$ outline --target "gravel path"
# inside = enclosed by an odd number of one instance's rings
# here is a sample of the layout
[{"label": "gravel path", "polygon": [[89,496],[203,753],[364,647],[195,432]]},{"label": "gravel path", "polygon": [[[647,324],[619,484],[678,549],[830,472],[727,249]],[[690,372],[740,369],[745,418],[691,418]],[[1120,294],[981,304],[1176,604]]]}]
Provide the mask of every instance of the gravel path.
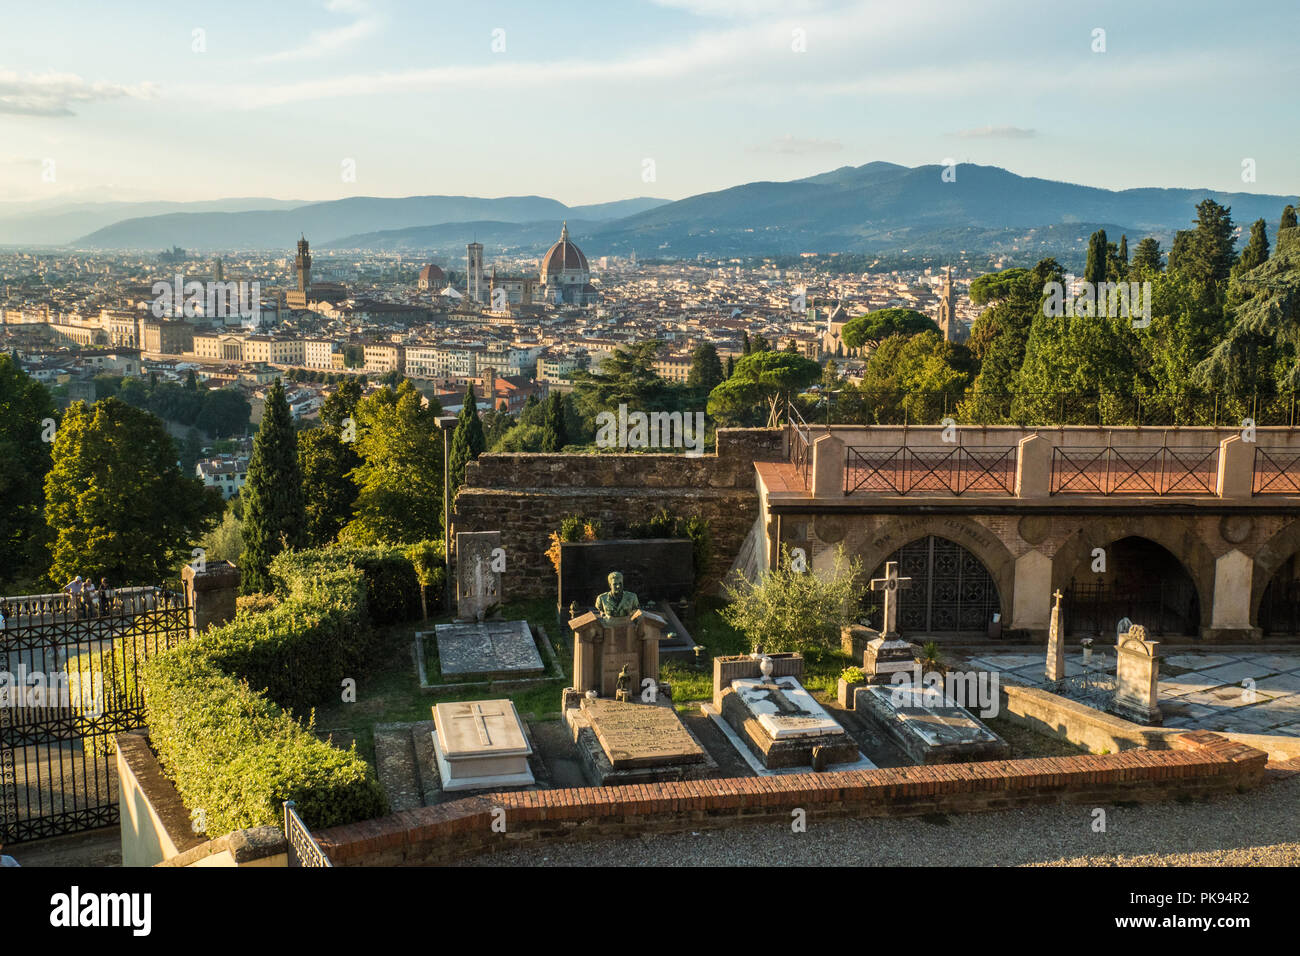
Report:
[{"label": "gravel path", "polygon": [[759,865],[926,866],[1085,865],[1118,866],[1300,866],[1300,774],[1264,785],[1251,793],[1206,802],[1106,808],[1106,833],[1093,832],[1092,808],[1077,805],[923,818],[809,821],[807,833],[792,833],[789,828],[763,825],[567,844],[488,855],[462,865],[485,866],[594,866],[627,865],[672,866]]}]

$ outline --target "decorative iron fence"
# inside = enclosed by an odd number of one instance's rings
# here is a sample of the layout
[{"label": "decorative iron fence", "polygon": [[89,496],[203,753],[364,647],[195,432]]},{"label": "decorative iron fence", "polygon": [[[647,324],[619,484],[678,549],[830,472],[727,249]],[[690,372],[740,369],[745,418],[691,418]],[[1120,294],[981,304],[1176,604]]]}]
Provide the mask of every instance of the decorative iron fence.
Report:
[{"label": "decorative iron fence", "polygon": [[0,842],[20,842],[106,826],[118,822],[117,784],[113,742],[116,734],[144,726],[145,712],[139,678],[145,660],[188,636],[189,608],[186,596],[178,587],[126,587],[92,599],[64,594],[0,598],[0,685]]},{"label": "decorative iron fence", "polygon": [[809,426],[792,404],[789,409],[790,460],[801,477],[805,489],[809,488],[809,475],[811,460],[811,435]]},{"label": "decorative iron fence", "polygon": [[1218,447],[1203,448],[1081,447],[1077,448],[1056,446],[1053,450],[1050,495],[1063,494],[1213,495],[1217,493]]},{"label": "decorative iron fence", "polygon": [[861,491],[905,495],[914,491],[958,495],[972,492],[1014,496],[1017,459],[1017,447],[971,449],[959,445],[949,449],[904,447],[879,449],[851,446],[846,449],[845,495]]},{"label": "decorative iron fence", "polygon": [[1277,494],[1293,495],[1300,494],[1300,453],[1267,450],[1258,446],[1255,452],[1252,495]]},{"label": "decorative iron fence", "polygon": [[291,800],[284,803],[284,829],[289,867],[333,867],[332,863],[314,838],[297,813],[295,802]]},{"label": "decorative iron fence", "polygon": [[1117,625],[1124,617],[1144,626],[1151,635],[1198,636],[1200,619],[1199,602],[1191,582],[1163,581],[1153,583],[1113,584],[1105,582],[1089,583],[1072,582],[1065,591],[1063,605],[1063,625],[1066,634],[1098,637],[1106,643],[1113,643],[1117,636]]}]

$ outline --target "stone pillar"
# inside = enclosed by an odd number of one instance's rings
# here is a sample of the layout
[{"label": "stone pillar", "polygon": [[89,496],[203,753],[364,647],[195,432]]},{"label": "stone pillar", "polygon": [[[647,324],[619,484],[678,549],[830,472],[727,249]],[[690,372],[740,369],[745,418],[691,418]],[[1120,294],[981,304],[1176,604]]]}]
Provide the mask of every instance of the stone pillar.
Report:
[{"label": "stone pillar", "polygon": [[812,483],[812,494],[816,497],[842,497],[844,493],[845,450],[843,441],[831,435],[823,435],[813,443],[811,467]]},{"label": "stone pillar", "polygon": [[1033,640],[1041,640],[1047,633],[1050,623],[1050,610],[1052,606],[1052,560],[1038,550],[1029,550],[1015,560],[1013,598],[1011,620],[1003,627],[1030,632]]},{"label": "stone pillar", "polygon": [[1239,433],[1223,440],[1219,447],[1217,484],[1216,489],[1219,497],[1246,500],[1252,498],[1256,443],[1243,441]]},{"label": "stone pillar", "polygon": [[1211,623],[1208,628],[1202,628],[1202,639],[1215,641],[1262,640],[1261,628],[1252,626],[1250,618],[1254,563],[1253,559],[1239,550],[1233,549],[1216,559]]},{"label": "stone pillar", "polygon": [[1018,447],[1016,478],[1016,496],[1023,498],[1047,498],[1050,494],[1050,484],[1053,444],[1041,435],[1030,435],[1020,441]]},{"label": "stone pillar", "polygon": [[1110,709],[1123,718],[1146,725],[1161,725],[1162,717],[1158,704],[1158,642],[1146,640],[1145,627],[1135,625],[1124,635],[1120,636],[1117,648],[1117,689]]},{"label": "stone pillar", "polygon": [[190,637],[196,636],[215,626],[219,626],[233,619],[236,611],[236,601],[240,580],[239,569],[230,561],[209,564],[203,571],[197,573],[189,563],[181,570],[189,606]]}]

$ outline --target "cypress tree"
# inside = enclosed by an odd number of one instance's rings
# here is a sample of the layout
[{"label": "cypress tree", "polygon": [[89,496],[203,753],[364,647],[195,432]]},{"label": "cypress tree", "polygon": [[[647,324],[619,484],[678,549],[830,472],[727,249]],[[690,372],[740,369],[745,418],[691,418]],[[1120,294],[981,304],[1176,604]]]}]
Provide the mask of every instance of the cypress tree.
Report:
[{"label": "cypress tree", "polygon": [[1126,234],[1122,234],[1118,253],[1120,262],[1127,266],[1129,262],[1129,255],[1128,251],[1127,238]]},{"label": "cypress tree", "polygon": [[752,344],[747,330],[742,332],[742,355],[747,355],[751,354],[752,348]]},{"label": "cypress tree", "polygon": [[729,355],[726,363],[725,374],[725,379],[730,379],[734,373],[735,369],[735,359],[734,355]]},{"label": "cypress tree", "polygon": [[450,489],[453,500],[458,489],[463,484],[466,465],[475,459],[486,450],[486,440],[481,422],[478,415],[474,389],[472,385],[467,388],[465,399],[452,440],[449,456],[450,478]]},{"label": "cypress tree", "polygon": [[1293,228],[1297,226],[1297,211],[1293,205],[1287,205],[1283,211],[1280,222],[1280,228]]},{"label": "cypress tree", "polygon": [[1090,238],[1084,275],[1085,280],[1094,284],[1105,282],[1107,278],[1107,238],[1104,230],[1097,230]]},{"label": "cypress tree", "polygon": [[565,421],[565,412],[563,395],[557,391],[552,393],[547,400],[547,407],[544,427],[545,431],[541,449],[544,452],[560,452],[569,442]]},{"label": "cypress tree", "polygon": [[305,522],[301,477],[297,451],[297,438],[282,384],[277,378],[268,393],[259,430],[255,438],[245,484],[241,492],[243,501],[245,549],[241,561],[241,590],[245,593],[270,591],[272,583],[267,570],[270,562],[281,551],[299,546]]},{"label": "cypress tree", "polygon": [[1141,271],[1152,273],[1162,272],[1164,264],[1159,241],[1151,236],[1141,240],[1136,248],[1132,263],[1132,272],[1137,273]]},{"label": "cypress tree", "polygon": [[1264,218],[1259,218],[1252,225],[1247,245],[1242,251],[1238,262],[1239,270],[1243,272],[1251,270],[1265,262],[1269,257],[1269,245],[1266,232],[1266,224]]}]

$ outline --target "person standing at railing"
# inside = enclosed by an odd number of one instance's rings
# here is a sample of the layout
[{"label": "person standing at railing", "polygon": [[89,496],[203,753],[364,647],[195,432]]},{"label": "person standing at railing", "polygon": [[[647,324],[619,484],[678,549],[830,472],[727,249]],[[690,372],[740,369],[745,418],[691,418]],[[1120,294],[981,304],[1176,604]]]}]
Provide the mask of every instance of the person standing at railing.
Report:
[{"label": "person standing at railing", "polygon": [[88,579],[85,583],[85,587],[83,591],[83,597],[86,616],[89,618],[97,618],[99,615],[99,595],[94,583],[93,579]]},{"label": "person standing at railing", "polygon": [[115,591],[109,587],[106,577],[101,577],[99,587],[99,591],[101,606],[101,616],[113,613],[113,604],[115,597]]},{"label": "person standing at railing", "polygon": [[80,575],[76,575],[62,590],[70,595],[72,609],[74,620],[79,620],[81,615],[82,599],[84,587],[83,579]]}]

